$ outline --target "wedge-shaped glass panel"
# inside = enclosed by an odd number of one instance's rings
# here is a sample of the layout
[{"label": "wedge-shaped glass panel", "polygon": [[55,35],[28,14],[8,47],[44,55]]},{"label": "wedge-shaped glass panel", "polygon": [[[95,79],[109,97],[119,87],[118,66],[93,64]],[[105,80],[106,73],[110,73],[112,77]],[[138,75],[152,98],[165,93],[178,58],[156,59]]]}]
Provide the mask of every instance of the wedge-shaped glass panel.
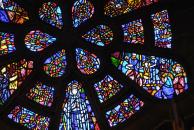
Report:
[{"label": "wedge-shaped glass panel", "polygon": [[113,77],[109,76],[111,75],[106,75],[108,76],[105,76],[105,78],[99,82],[95,84],[94,85],[96,91],[98,95],[98,97],[101,103],[109,99],[113,96],[118,92],[119,92],[122,87],[123,87],[122,85],[117,82],[119,81],[114,80]]},{"label": "wedge-shaped glass panel", "polygon": [[151,16],[153,23],[154,27],[155,39],[155,46],[165,48],[171,48],[172,35],[170,22],[168,14],[168,11],[167,10],[163,10],[163,11],[155,13],[156,14],[151,15]]},{"label": "wedge-shaped glass panel", "polygon": [[78,26],[86,21],[91,18],[94,13],[94,7],[92,3],[90,1],[86,0],[77,0],[74,4],[72,8],[72,15],[73,25],[74,27],[78,27]]},{"label": "wedge-shaped glass panel", "polygon": [[83,88],[82,89],[82,85],[75,80],[68,84],[66,91],[65,99],[63,105],[63,111],[61,114],[61,118],[60,123],[59,130],[100,130],[99,126],[96,119],[89,102]]},{"label": "wedge-shaped glass panel", "polygon": [[16,50],[14,42],[14,35],[9,33],[0,32],[0,55],[4,55],[14,52]]},{"label": "wedge-shaped glass panel", "polygon": [[54,37],[49,35],[49,34],[44,33],[38,30],[34,30],[36,31],[30,31],[25,37],[25,44],[28,49],[35,52],[44,50],[47,47],[52,44],[56,41],[56,37],[55,39]]},{"label": "wedge-shaped glass panel", "polygon": [[60,51],[59,51],[47,59],[46,60],[44,63],[44,70],[46,73],[47,74],[52,77],[61,77],[65,72],[66,66],[67,64],[65,50],[63,49]]},{"label": "wedge-shaped glass panel", "polygon": [[0,20],[1,22],[10,23],[22,24],[28,20],[29,20],[29,18],[27,12],[12,0],[0,0]]},{"label": "wedge-shaped glass panel", "polygon": [[77,66],[80,71],[84,74],[88,74],[87,75],[95,73],[100,67],[100,61],[98,57],[96,55],[89,52],[80,48],[77,48],[76,51],[76,56]]},{"label": "wedge-shaped glass panel", "polygon": [[2,105],[21,85],[22,83],[26,78],[32,71],[33,67],[33,61],[27,61],[24,59],[18,62],[14,62],[9,64],[5,66],[0,67],[0,105]]},{"label": "wedge-shaped glass panel", "polygon": [[106,112],[106,117],[108,120],[110,126],[112,127],[118,125],[118,124],[123,122],[130,118],[131,116],[142,108],[144,104],[143,101],[142,101],[133,95],[131,95],[126,99],[113,109],[110,110]]},{"label": "wedge-shaped glass panel", "polygon": [[39,115],[32,111],[20,106],[17,106],[9,113],[8,118],[9,118],[15,122],[20,124],[30,129],[35,130],[48,130],[49,122],[50,122],[50,118]]},{"label": "wedge-shaped glass panel", "polygon": [[132,80],[135,80],[137,84],[145,90],[151,95],[161,99],[171,99],[175,96],[173,95],[178,95],[188,89],[188,84],[186,74],[184,69],[181,64],[171,59],[164,58],[155,56],[151,56],[133,53],[124,53],[117,52],[112,55],[112,63],[121,71]]},{"label": "wedge-shaped glass panel", "polygon": [[34,85],[36,86],[31,89],[30,90],[29,94],[28,92],[26,96],[30,99],[44,106],[48,106],[49,107],[51,106],[53,102],[54,92],[54,88],[43,84],[40,82],[38,82]]},{"label": "wedge-shaped glass panel", "polygon": [[60,29],[62,29],[63,26],[62,13],[61,9],[56,3],[52,2],[47,2],[46,4],[45,2],[39,10],[39,15],[40,19],[51,25]]},{"label": "wedge-shaped glass panel", "polygon": [[111,43],[113,39],[113,33],[112,31],[108,26],[104,25],[98,25],[98,26],[89,31],[85,34],[82,36],[86,41],[90,42],[99,46],[105,46]]}]

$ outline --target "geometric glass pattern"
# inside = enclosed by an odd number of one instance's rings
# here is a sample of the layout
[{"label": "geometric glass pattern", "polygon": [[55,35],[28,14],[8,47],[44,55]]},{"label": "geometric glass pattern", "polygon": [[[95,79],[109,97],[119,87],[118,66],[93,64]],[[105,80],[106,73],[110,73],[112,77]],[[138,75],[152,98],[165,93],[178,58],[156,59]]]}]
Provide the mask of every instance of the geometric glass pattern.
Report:
[{"label": "geometric glass pattern", "polygon": [[10,23],[22,24],[28,20],[29,20],[29,18],[26,11],[14,2],[11,0],[1,0],[0,3],[0,20],[1,22]]},{"label": "geometric glass pattern", "polygon": [[95,84],[94,85],[96,92],[97,90],[98,97],[101,103],[109,99],[117,93],[118,93],[123,86],[122,85],[117,82],[119,81],[114,80],[110,75],[106,75],[108,76],[105,76],[105,78],[99,82]]},{"label": "geometric glass pattern", "polygon": [[17,106],[9,113],[8,118],[12,119],[14,122],[19,123],[24,126],[30,129],[35,130],[48,130],[48,129],[50,118],[42,116],[31,111],[26,108],[19,106]]},{"label": "geometric glass pattern", "polygon": [[142,23],[142,20],[141,19],[134,21],[130,22],[127,24],[122,25],[122,27],[124,34],[124,42],[126,42],[130,44],[143,44],[144,42],[144,31]]},{"label": "geometric glass pattern", "polygon": [[82,89],[82,84],[81,84],[74,80],[70,83],[69,83],[67,87],[66,92],[65,98],[63,106],[63,111],[61,114],[61,118],[60,123],[59,130],[100,130],[98,124],[91,107],[89,101],[86,96],[83,87]]},{"label": "geometric glass pattern", "polygon": [[51,87],[45,85],[40,82],[38,82],[34,85],[36,86],[32,88],[29,93],[28,92],[26,96],[30,99],[44,106],[46,106],[50,107],[52,104],[53,103],[54,89],[55,88]]},{"label": "geometric glass pattern", "polygon": [[25,37],[25,44],[28,49],[32,51],[41,51],[43,50],[50,45],[53,44],[54,41],[56,41],[56,38],[53,37],[48,34],[42,32],[38,30],[34,31],[30,31]]},{"label": "geometric glass pattern", "polygon": [[81,24],[87,20],[91,18],[94,13],[94,7],[92,3],[90,1],[86,0],[77,0],[74,4],[72,8],[72,13],[73,27],[77,27]]},{"label": "geometric glass pattern", "polygon": [[14,52],[16,49],[14,43],[14,34],[7,33],[1,32],[0,33],[0,55],[4,55]]},{"label": "geometric glass pattern", "polygon": [[168,11],[166,10],[162,10],[164,11],[158,12],[156,13],[151,15],[151,16],[153,23],[154,27],[155,39],[155,46],[165,48],[171,48],[172,35],[170,22],[169,21]]},{"label": "geometric glass pattern", "polygon": [[133,95],[130,95],[130,96],[117,106],[113,109],[110,110],[106,112],[106,117],[108,120],[110,126],[112,127],[118,125],[118,124],[123,122],[127,119],[129,118],[135,113],[141,109],[142,106],[143,108],[144,102],[137,98]]},{"label": "geometric glass pattern", "polygon": [[112,55],[111,60],[112,58],[112,63],[121,71],[132,80],[135,80],[137,84],[145,90],[150,94],[160,99],[171,99],[175,96],[173,95],[178,95],[188,89],[188,84],[186,74],[183,67],[180,64],[173,60],[160,57],[143,55],[142,54],[130,53],[124,53],[117,52]]}]

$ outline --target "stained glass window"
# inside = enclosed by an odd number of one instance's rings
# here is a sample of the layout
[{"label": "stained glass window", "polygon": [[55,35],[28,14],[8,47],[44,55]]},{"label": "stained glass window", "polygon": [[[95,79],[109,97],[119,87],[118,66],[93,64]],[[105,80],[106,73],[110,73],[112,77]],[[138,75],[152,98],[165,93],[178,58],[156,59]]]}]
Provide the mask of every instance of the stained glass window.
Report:
[{"label": "stained glass window", "polygon": [[39,8],[39,13],[40,19],[51,25],[60,29],[62,29],[63,26],[62,13],[60,8],[56,3],[52,2],[47,2],[49,3],[44,3],[40,9]]},{"label": "stained glass window", "polygon": [[75,80],[68,84],[66,91],[66,94],[63,106],[63,111],[61,115],[61,117],[59,129],[62,130],[100,130],[100,129],[97,122],[91,107],[89,101],[86,96],[83,87],[82,89],[82,85]]},{"label": "stained glass window", "polygon": [[16,49],[14,43],[14,35],[9,33],[0,32],[0,55],[3,55],[11,53],[15,51]]},{"label": "stained glass window", "polygon": [[121,53],[117,52],[113,54],[112,59],[113,64],[123,73],[131,79],[136,81],[139,86],[140,86],[153,96],[154,96],[161,99],[170,99],[174,97],[174,94],[178,95],[188,89],[188,84],[186,74],[183,67],[180,64],[173,60],[160,57],[143,55],[134,53]]},{"label": "stained glass window", "polygon": [[111,43],[113,39],[113,33],[112,31],[108,26],[104,25],[99,25],[95,28],[94,28],[82,36],[86,41],[90,42],[99,46],[103,46],[107,45]]},{"label": "stained glass window", "polygon": [[28,94],[27,92],[27,97],[32,100],[40,104],[45,106],[49,106],[49,108],[52,104],[53,103],[54,89],[53,87],[47,86],[43,84],[40,82],[39,82],[34,85],[36,86],[32,88]]},{"label": "stained glass window", "polygon": [[112,127],[118,125],[118,124],[123,122],[125,121],[138,111],[143,107],[144,104],[145,103],[133,95],[130,95],[130,96],[117,106],[113,109],[110,110],[106,112],[106,117],[108,120],[110,126]]},{"label": "stained glass window", "polygon": [[130,22],[127,24],[122,25],[122,27],[124,34],[124,42],[126,42],[132,44],[143,44],[144,42],[144,31],[142,23],[142,20],[141,19],[134,21]]},{"label": "stained glass window", "polygon": [[46,73],[47,74],[52,77],[61,77],[65,72],[66,66],[67,64],[65,50],[63,49],[60,51],[59,51],[47,59],[46,60],[44,63],[44,70]]},{"label": "stained glass window", "polygon": [[92,3],[90,1],[86,0],[77,0],[74,4],[72,8],[72,14],[73,26],[76,27],[77,27],[82,23],[91,18],[94,13],[94,7]]},{"label": "stained glass window", "polygon": [[4,104],[5,101],[20,87],[22,83],[26,78],[32,71],[33,67],[33,61],[27,61],[24,59],[18,62],[14,62],[0,68],[0,105]]},{"label": "stained glass window", "polygon": [[100,61],[98,57],[96,55],[89,52],[80,48],[77,48],[76,51],[76,56],[77,66],[80,71],[84,74],[89,74],[87,75],[95,73],[100,67]]},{"label": "stained glass window", "polygon": [[29,20],[29,18],[26,11],[14,2],[11,0],[1,0],[0,3],[0,21],[2,22],[9,23],[13,23],[22,24],[28,20]]},{"label": "stained glass window", "polygon": [[99,82],[95,84],[94,85],[96,91],[98,95],[98,97],[101,103],[109,99],[117,93],[118,93],[121,88],[123,87],[122,85],[117,82],[119,81],[114,80],[113,77],[110,76],[110,75],[106,75],[108,76],[105,76],[105,78]]},{"label": "stained glass window", "polygon": [[109,16],[112,17],[118,16],[129,12],[133,10],[138,9],[144,6],[149,5],[155,2],[158,2],[158,0],[144,0],[146,1],[142,0],[106,0],[108,1],[105,6],[104,9],[105,10],[104,14]]},{"label": "stained glass window", "polygon": [[54,37],[49,35],[49,34],[44,33],[39,30],[35,30],[37,31],[30,31],[25,37],[25,44],[28,49],[32,51],[41,51],[43,50],[54,42],[56,41],[56,37],[55,39]]},{"label": "stained glass window", "polygon": [[20,106],[17,106],[9,113],[8,118],[12,119],[14,122],[19,123],[24,126],[30,129],[35,130],[48,130],[48,129],[50,118],[46,117],[40,115],[35,113],[32,111]]},{"label": "stained glass window", "polygon": [[154,27],[155,39],[155,46],[165,48],[171,48],[172,35],[170,22],[169,19],[168,12],[167,10],[163,10],[163,11],[155,13],[156,14],[151,15],[151,16],[153,23]]}]

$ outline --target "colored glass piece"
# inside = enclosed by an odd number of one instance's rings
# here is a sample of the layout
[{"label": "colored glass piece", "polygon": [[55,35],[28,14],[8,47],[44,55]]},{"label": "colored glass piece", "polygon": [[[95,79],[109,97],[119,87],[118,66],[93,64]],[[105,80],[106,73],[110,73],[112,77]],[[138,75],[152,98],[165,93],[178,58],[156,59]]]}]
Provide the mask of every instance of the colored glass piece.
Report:
[{"label": "colored glass piece", "polygon": [[67,64],[65,50],[63,49],[60,51],[59,51],[47,59],[46,60],[44,63],[44,70],[46,73],[47,74],[52,77],[61,77],[65,72],[66,66]]},{"label": "colored glass piece", "polygon": [[113,17],[128,13],[128,12],[138,9],[147,5],[153,4],[154,3],[159,1],[157,0],[144,0],[146,1],[142,0],[108,0],[108,1],[105,5],[104,10],[105,10],[104,14],[108,16]]},{"label": "colored glass piece", "polygon": [[99,25],[95,28],[94,28],[82,36],[86,41],[90,42],[99,46],[103,46],[107,45],[111,43],[113,39],[113,33],[112,31],[108,26],[104,25]]},{"label": "colored glass piece", "polygon": [[134,21],[130,22],[127,24],[122,25],[122,27],[124,34],[124,42],[126,42],[130,44],[143,44],[144,42],[144,29],[142,24],[142,20],[141,19]]},{"label": "colored glass piece", "polygon": [[11,0],[1,0],[0,3],[0,20],[1,22],[10,23],[22,24],[28,20],[29,20],[29,18],[27,12],[22,8],[14,2]]},{"label": "colored glass piece", "polygon": [[117,106],[113,109],[110,110],[106,112],[106,117],[108,120],[110,126],[112,127],[118,125],[118,124],[123,122],[130,118],[131,116],[142,108],[144,104],[143,101],[140,100],[133,95],[130,95],[130,96]]},{"label": "colored glass piece", "polygon": [[49,34],[44,33],[38,30],[34,31],[30,31],[25,37],[25,44],[28,49],[35,52],[44,50],[47,47],[52,44],[56,41],[56,37],[55,39],[54,37],[49,35]]},{"label": "colored glass piece", "polygon": [[5,101],[20,87],[22,83],[26,78],[32,71],[33,67],[33,61],[27,61],[24,59],[18,62],[14,62],[5,66],[1,67],[0,70],[0,105],[4,104]]},{"label": "colored glass piece", "polygon": [[72,8],[72,15],[73,25],[74,27],[78,27],[81,23],[83,23],[89,19],[91,18],[94,13],[94,7],[92,3],[87,0],[77,0],[74,4]]},{"label": "colored glass piece", "polygon": [[151,16],[153,23],[154,27],[155,39],[155,46],[165,48],[171,48],[172,35],[170,22],[169,19],[168,12],[167,10],[163,10],[163,11],[156,13],[152,15]]},{"label": "colored glass piece", "polygon": [[0,32],[0,55],[4,55],[14,52],[16,49],[14,43],[14,35],[9,33]]},{"label": "colored glass piece", "polygon": [[54,88],[52,87],[47,86],[42,84],[42,83],[39,82],[34,85],[36,86],[32,88],[29,93],[28,92],[26,96],[30,99],[44,106],[48,106],[49,107],[51,106],[53,102],[54,92]]},{"label": "colored glass piece", "polygon": [[47,2],[46,4],[45,2],[39,10],[39,15],[40,19],[51,25],[60,29],[62,29],[63,25],[62,14],[61,8],[59,6],[58,7],[56,3],[52,2]]},{"label": "colored glass piece", "polygon": [[140,54],[132,53],[121,53],[117,52],[112,55],[112,63],[123,73],[131,79],[136,81],[136,83],[150,94],[160,99],[171,99],[175,96],[173,95],[178,95],[188,89],[188,84],[186,74],[184,69],[182,65],[171,59],[161,58],[163,57],[149,56]]},{"label": "colored glass piece", "polygon": [[93,112],[88,99],[87,98],[81,84],[74,80],[70,83],[68,85],[66,90],[66,94],[63,106],[63,111],[61,114],[61,118],[60,123],[59,130],[100,130],[99,126]]},{"label": "colored glass piece", "polygon": [[114,80],[110,75],[106,75],[108,76],[105,76],[105,78],[99,82],[95,84],[94,85],[96,91],[98,95],[98,97],[101,103],[109,99],[113,96],[120,91],[121,87],[122,89],[123,87],[122,85],[117,82],[119,81]]},{"label": "colored glass piece", "polygon": [[8,116],[9,119],[13,120],[13,121],[22,125],[30,129],[35,130],[48,130],[48,129],[50,118],[46,117],[40,115],[35,113],[32,111],[20,106],[16,106],[10,113]]},{"label": "colored glass piece", "polygon": [[98,57],[96,55],[89,52],[80,48],[77,48],[76,51],[76,56],[77,66],[80,71],[84,74],[88,74],[87,75],[95,73],[100,67],[100,61]]}]

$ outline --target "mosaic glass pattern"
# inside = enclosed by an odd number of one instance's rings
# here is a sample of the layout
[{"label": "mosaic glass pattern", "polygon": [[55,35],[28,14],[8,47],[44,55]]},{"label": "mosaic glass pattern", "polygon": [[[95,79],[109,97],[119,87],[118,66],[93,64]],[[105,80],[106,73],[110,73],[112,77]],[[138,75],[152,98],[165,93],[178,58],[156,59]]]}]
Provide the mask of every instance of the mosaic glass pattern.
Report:
[{"label": "mosaic glass pattern", "polygon": [[119,16],[120,15],[125,14],[136,9],[138,9],[144,6],[149,5],[155,2],[158,2],[158,0],[144,0],[146,1],[142,0],[107,0],[107,4],[106,2],[104,9],[105,10],[104,14],[111,17]]},{"label": "mosaic glass pattern", "polygon": [[137,84],[153,96],[154,96],[160,99],[170,99],[174,97],[174,95],[178,95],[188,89],[188,83],[187,79],[186,74],[182,65],[171,59],[161,58],[163,57],[149,56],[140,54],[132,53],[121,53],[117,52],[112,55],[112,63],[123,73],[131,79],[136,81]]},{"label": "mosaic glass pattern", "polygon": [[60,50],[62,51],[59,51],[47,59],[46,60],[44,63],[44,70],[46,73],[47,74],[52,77],[61,77],[65,72],[66,67],[67,63],[66,58],[66,54],[64,49]]},{"label": "mosaic glass pattern", "polygon": [[51,25],[60,29],[62,29],[63,25],[62,14],[61,10],[59,6],[57,6],[57,4],[53,2],[47,2],[49,3],[44,3],[40,9],[39,10],[39,15],[40,19]]},{"label": "mosaic glass pattern", "polygon": [[106,75],[108,76],[105,76],[105,78],[99,82],[95,84],[94,85],[96,91],[98,95],[98,97],[101,103],[109,99],[113,96],[118,92],[119,92],[122,87],[123,89],[123,86],[122,85],[117,82],[119,81],[114,80],[113,77],[110,76],[110,75]]},{"label": "mosaic glass pattern", "polygon": [[125,121],[138,111],[142,108],[144,104],[143,101],[142,101],[134,96],[135,95],[130,95],[129,97],[113,109],[106,112],[106,117],[108,120],[110,126],[112,127],[118,125],[120,123],[121,123]]},{"label": "mosaic glass pattern", "polygon": [[14,0],[0,0],[0,20],[1,22],[10,23],[22,24],[28,20],[29,20],[29,18],[27,12],[13,1]]},{"label": "mosaic glass pattern", "polygon": [[10,113],[8,116],[9,119],[13,120],[13,121],[22,125],[30,129],[35,130],[48,130],[48,129],[50,118],[46,117],[40,115],[35,113],[32,111],[20,106],[16,106]]},{"label": "mosaic glass pattern", "polygon": [[54,92],[54,88],[49,86],[47,86],[39,82],[34,85],[36,86],[32,88],[28,94],[27,92],[27,97],[32,100],[44,106],[48,106],[49,107],[51,106],[53,102]]},{"label": "mosaic glass pattern", "polygon": [[89,52],[80,48],[77,48],[76,51],[76,56],[77,66],[80,71],[84,74],[88,74],[87,75],[95,73],[100,67],[100,61],[98,57],[96,55]]},{"label": "mosaic glass pattern", "polygon": [[9,33],[0,32],[0,55],[3,55],[11,53],[15,51],[16,49],[14,43],[14,35]]},{"label": "mosaic glass pattern", "polygon": [[167,10],[163,10],[163,11],[156,13],[152,15],[151,16],[153,23],[154,27],[155,39],[155,46],[165,48],[171,48],[172,35],[170,22],[169,19],[168,12]]},{"label": "mosaic glass pattern", "polygon": [[74,4],[72,8],[72,15],[73,25],[74,27],[78,27],[81,23],[83,23],[87,20],[91,18],[94,13],[94,7],[92,3],[87,0],[77,0]]},{"label": "mosaic glass pattern", "polygon": [[18,62],[14,62],[5,66],[1,67],[0,70],[0,105],[4,104],[5,101],[20,87],[22,83],[26,78],[32,71],[33,67],[33,61],[27,61],[24,59]]},{"label": "mosaic glass pattern", "polygon": [[122,25],[123,33],[124,31],[124,39],[123,41],[128,43],[131,44],[143,44],[144,42],[144,29],[142,24],[142,20],[140,18],[139,20],[133,21],[126,24]]},{"label": "mosaic glass pattern", "polygon": [[54,37],[49,35],[49,34],[44,33],[38,30],[34,31],[30,31],[25,37],[25,44],[28,49],[35,52],[44,50],[47,47],[52,44],[56,41],[56,37],[55,39]]},{"label": "mosaic glass pattern", "polygon": [[84,35],[82,36],[86,41],[90,42],[99,46],[103,46],[107,45],[111,43],[113,39],[113,33],[112,31],[108,26],[104,25],[99,25],[95,28],[94,28],[88,32]]},{"label": "mosaic glass pattern", "polygon": [[87,98],[81,84],[74,80],[70,83],[68,85],[66,90],[66,94],[63,106],[63,111],[61,115],[59,130],[100,130],[99,126],[93,112],[88,99]]}]

